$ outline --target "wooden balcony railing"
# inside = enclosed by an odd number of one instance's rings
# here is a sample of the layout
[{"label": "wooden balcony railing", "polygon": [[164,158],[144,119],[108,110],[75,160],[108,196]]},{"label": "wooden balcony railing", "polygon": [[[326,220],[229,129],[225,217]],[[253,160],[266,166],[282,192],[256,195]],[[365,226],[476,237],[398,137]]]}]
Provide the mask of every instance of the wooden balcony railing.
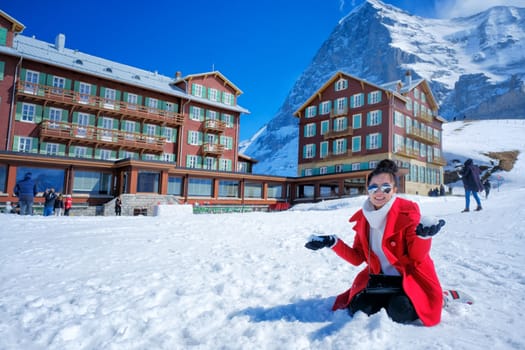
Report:
[{"label": "wooden balcony railing", "polygon": [[205,132],[218,133],[222,133],[225,131],[226,127],[226,123],[222,121],[218,120],[205,120],[204,125],[203,123],[203,128]]},{"label": "wooden balcony railing", "polygon": [[123,149],[131,151],[140,152],[154,153],[161,154],[164,150],[164,145],[166,141],[164,138],[135,133],[131,133],[118,130],[107,129],[90,126],[82,126],[77,124],[51,121],[47,120],[40,123],[39,132],[39,136],[43,141],[81,145],[85,145],[98,148]]},{"label": "wooden balcony railing", "polygon": [[224,150],[224,145],[218,144],[204,143],[201,148],[203,156],[220,156],[223,154]]},{"label": "wooden balcony railing", "polygon": [[411,136],[419,141],[425,142],[433,144],[439,144],[440,141],[438,137],[436,137],[432,134],[430,134],[421,130],[422,129],[414,128],[413,127],[408,130],[407,135]]},{"label": "wooden balcony railing", "polygon": [[340,138],[342,137],[349,136],[353,135],[353,128],[350,127],[343,130],[335,130],[327,131],[323,136],[325,140],[330,139]]},{"label": "wooden balcony railing", "polygon": [[123,101],[111,100],[105,98],[56,87],[39,84],[31,83],[24,81],[18,81],[16,94],[30,101],[44,101],[48,104],[53,104],[65,107],[70,107],[74,106],[81,110],[95,113],[99,111],[107,115],[112,115],[123,116],[127,118],[152,122],[170,126],[178,126],[184,124],[184,115],[180,113],[139,105],[128,103]]},{"label": "wooden balcony railing", "polygon": [[417,159],[419,158],[419,152],[417,152],[410,148],[403,147],[396,149],[394,153],[410,158]]},{"label": "wooden balcony railing", "polygon": [[331,160],[336,159],[347,158],[352,156],[352,152],[351,150],[347,150],[347,151],[336,153],[338,152],[329,152],[322,158],[325,160]]},{"label": "wooden balcony railing", "polygon": [[347,115],[348,111],[348,107],[339,108],[335,107],[330,111],[330,117],[333,118],[335,117]]}]

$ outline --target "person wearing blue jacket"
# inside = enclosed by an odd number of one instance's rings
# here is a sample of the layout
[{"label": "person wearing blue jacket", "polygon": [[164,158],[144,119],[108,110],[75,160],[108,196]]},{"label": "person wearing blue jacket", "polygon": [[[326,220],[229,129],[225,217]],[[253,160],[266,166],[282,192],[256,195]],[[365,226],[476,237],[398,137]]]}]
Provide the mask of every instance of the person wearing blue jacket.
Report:
[{"label": "person wearing blue jacket", "polygon": [[470,212],[470,194],[472,194],[477,204],[476,212],[482,210],[481,202],[477,192],[483,191],[483,187],[481,183],[480,176],[480,170],[478,166],[474,164],[472,159],[468,158],[465,162],[463,168],[459,171],[459,175],[463,181],[465,192],[465,208],[462,212]]},{"label": "person wearing blue jacket", "polygon": [[17,183],[14,188],[14,194],[19,198],[20,210],[20,215],[33,215],[33,206],[34,198],[37,193],[37,187],[32,178],[32,172],[27,172],[22,180]]}]

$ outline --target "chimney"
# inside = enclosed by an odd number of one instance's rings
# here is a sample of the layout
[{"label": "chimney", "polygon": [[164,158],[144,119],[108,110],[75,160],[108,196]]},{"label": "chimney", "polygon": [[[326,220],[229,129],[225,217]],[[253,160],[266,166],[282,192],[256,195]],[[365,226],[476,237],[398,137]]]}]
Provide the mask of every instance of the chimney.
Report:
[{"label": "chimney", "polygon": [[58,51],[61,52],[64,50],[65,46],[65,35],[61,33],[59,34],[58,34],[55,40],[55,46]]},{"label": "chimney", "polygon": [[177,81],[181,79],[182,77],[182,73],[181,71],[177,71],[176,73],[175,80]]},{"label": "chimney", "polygon": [[411,74],[409,70],[407,70],[405,74],[405,84],[406,84],[409,89],[412,83],[412,79]]}]

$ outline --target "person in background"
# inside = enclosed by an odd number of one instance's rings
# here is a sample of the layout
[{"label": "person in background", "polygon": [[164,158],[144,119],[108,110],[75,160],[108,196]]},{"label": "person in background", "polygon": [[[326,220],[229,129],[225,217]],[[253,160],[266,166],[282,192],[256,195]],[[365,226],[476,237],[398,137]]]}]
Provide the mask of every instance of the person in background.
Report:
[{"label": "person in background", "polygon": [[64,214],[65,216],[69,216],[70,209],[72,208],[72,203],[73,203],[71,194],[67,194],[65,199],[64,202]]},{"label": "person in background", "polygon": [[487,199],[489,195],[491,188],[491,184],[488,178],[483,182],[483,186],[485,191],[485,199]]},{"label": "person in background", "polygon": [[480,176],[480,171],[479,167],[473,164],[473,160],[469,158],[465,162],[462,168],[458,172],[458,174],[461,178],[463,182],[465,191],[465,208],[462,212],[470,212],[470,194],[472,194],[477,204],[476,212],[482,210],[481,202],[477,192],[483,191],[483,187],[481,183]]},{"label": "person in background", "polygon": [[5,207],[4,211],[7,215],[8,214],[16,213],[15,209],[13,207],[10,201],[7,201]]},{"label": "person in background", "polygon": [[397,174],[397,165],[387,158],[379,163],[367,178],[368,196],[361,209],[348,220],[355,223],[355,235],[353,245],[349,246],[335,235],[319,236],[311,236],[309,241],[305,244],[306,248],[314,250],[326,247],[330,248],[343,259],[356,266],[366,263],[366,267],[358,274],[349,290],[337,296],[332,310],[347,308],[352,316],[360,310],[368,315],[376,313],[383,307],[394,322],[409,323],[419,319],[424,326],[432,326],[440,323],[443,304],[443,292],[430,253],[432,238],[446,222],[441,220],[432,224],[420,223],[421,215],[417,203],[396,196],[399,180]]},{"label": "person in background", "polygon": [[62,216],[64,208],[64,203],[63,196],[62,194],[58,194],[57,198],[55,199],[54,208],[54,215],[57,216]]},{"label": "person in background", "polygon": [[27,172],[24,176],[23,180],[20,181],[15,185],[13,193],[19,198],[20,212],[21,215],[33,215],[33,206],[34,198],[38,192],[37,187],[32,178],[32,172]]},{"label": "person in background", "polygon": [[122,201],[120,196],[118,196],[115,201],[115,215],[117,216],[121,216],[122,205]]},{"label": "person in background", "polygon": [[44,206],[44,210],[43,214],[44,216],[48,216],[53,215],[55,203],[57,196],[57,195],[54,188],[50,188],[52,189],[46,189],[46,190],[43,195],[44,199],[45,199]]}]

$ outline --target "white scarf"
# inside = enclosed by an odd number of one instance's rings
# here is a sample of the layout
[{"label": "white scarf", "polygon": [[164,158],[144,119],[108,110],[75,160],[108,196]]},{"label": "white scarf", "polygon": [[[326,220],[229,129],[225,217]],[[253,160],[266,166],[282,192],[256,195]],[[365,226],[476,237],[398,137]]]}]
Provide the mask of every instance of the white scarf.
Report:
[{"label": "white scarf", "polygon": [[390,263],[383,252],[382,245],[387,215],[396,199],[394,194],[391,199],[382,207],[376,210],[370,202],[368,198],[363,205],[363,213],[367,220],[370,226],[369,245],[374,253],[377,255],[380,261],[382,272],[386,275],[400,275],[398,271]]}]

